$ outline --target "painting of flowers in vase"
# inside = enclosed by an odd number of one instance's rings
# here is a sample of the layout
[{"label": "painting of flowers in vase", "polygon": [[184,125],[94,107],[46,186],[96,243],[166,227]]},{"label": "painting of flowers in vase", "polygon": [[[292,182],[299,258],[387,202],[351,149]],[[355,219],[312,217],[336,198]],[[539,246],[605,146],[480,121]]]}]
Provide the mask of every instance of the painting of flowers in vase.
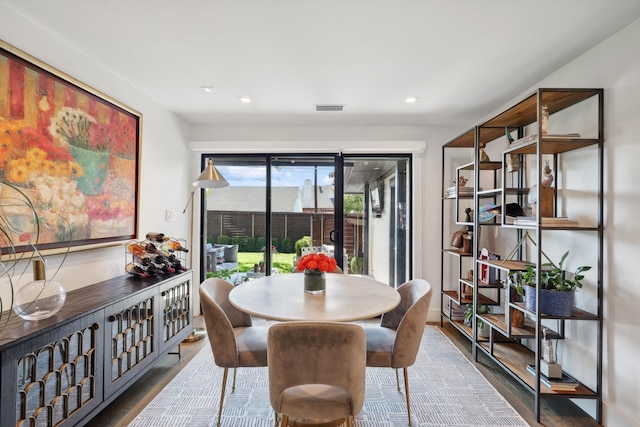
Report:
[{"label": "painting of flowers in vase", "polygon": [[[0,40],[0,206],[11,206],[11,185],[28,196],[36,211],[39,231],[39,247],[46,249],[100,245],[136,238],[136,226],[141,114],[47,65]],[[0,214],[11,215],[10,209]],[[21,231],[15,229],[17,240]]]}]

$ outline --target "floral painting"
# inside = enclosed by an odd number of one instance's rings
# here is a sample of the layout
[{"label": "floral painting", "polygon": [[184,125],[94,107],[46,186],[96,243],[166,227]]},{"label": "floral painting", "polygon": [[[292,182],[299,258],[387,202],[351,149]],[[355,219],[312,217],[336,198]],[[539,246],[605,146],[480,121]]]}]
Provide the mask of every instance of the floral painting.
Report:
[{"label": "floral painting", "polygon": [[[7,223],[15,241],[32,240],[36,232],[39,247],[46,249],[100,244],[135,238],[136,232],[140,114],[0,41],[0,215]],[[14,188],[28,196],[38,215],[21,221],[19,209],[13,212],[11,208]],[[0,238],[0,247],[6,247]]]}]

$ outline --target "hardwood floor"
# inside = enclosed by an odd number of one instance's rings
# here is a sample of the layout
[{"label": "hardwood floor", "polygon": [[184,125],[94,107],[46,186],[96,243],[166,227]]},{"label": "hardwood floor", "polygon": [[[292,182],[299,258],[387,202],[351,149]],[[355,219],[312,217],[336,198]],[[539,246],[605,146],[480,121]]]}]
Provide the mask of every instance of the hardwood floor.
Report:
[{"label": "hardwood floor", "polygon": [[[151,370],[89,423],[93,427],[120,427],[127,426],[136,416],[193,357],[205,345],[209,345],[207,338],[198,341],[189,343],[182,343],[181,348],[182,355],[179,361],[177,355],[164,355]],[[477,368],[532,427],[594,427],[599,425],[568,399],[542,399],[541,423],[537,423],[533,412],[534,396],[511,378],[501,369],[496,366],[491,360],[481,355]],[[448,324],[442,330],[467,358],[471,360],[470,343],[459,332]],[[202,317],[196,317],[194,323],[195,327],[201,327],[203,323]]]}]

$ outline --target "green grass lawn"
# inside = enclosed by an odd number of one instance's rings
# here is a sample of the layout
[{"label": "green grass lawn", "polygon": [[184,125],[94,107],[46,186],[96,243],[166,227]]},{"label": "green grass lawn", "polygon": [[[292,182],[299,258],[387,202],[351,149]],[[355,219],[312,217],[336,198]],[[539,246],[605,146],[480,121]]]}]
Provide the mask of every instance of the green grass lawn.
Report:
[{"label": "green grass lawn", "polygon": [[[238,252],[238,266],[240,272],[246,272],[253,271],[254,265],[258,264],[264,260],[263,253],[261,252]],[[272,253],[272,263],[274,268],[278,268],[280,273],[290,273],[293,269],[293,261],[296,253]]]}]

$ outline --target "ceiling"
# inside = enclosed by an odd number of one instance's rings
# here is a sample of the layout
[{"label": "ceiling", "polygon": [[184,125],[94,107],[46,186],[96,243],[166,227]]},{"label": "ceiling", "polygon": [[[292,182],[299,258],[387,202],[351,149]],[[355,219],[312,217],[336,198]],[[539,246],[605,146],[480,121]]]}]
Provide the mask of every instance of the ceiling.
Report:
[{"label": "ceiling", "polygon": [[[640,0],[173,0],[0,0],[1,4],[10,7],[84,54],[193,125],[456,125],[473,123],[581,54],[640,17]],[[344,104],[343,112],[315,112],[317,104]],[[415,104],[404,103],[408,96],[419,97]],[[252,103],[240,103],[239,97],[251,97]],[[201,86],[211,86],[211,92],[205,92]]]}]

